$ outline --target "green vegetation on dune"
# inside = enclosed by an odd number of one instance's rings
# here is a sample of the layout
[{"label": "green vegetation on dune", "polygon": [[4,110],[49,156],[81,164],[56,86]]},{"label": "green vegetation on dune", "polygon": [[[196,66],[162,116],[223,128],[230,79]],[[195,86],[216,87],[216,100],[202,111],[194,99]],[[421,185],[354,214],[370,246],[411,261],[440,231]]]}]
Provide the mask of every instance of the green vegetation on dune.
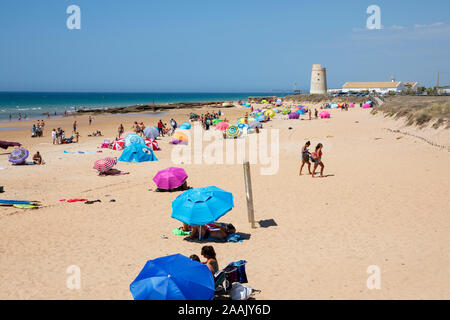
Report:
[{"label": "green vegetation on dune", "polygon": [[423,127],[431,123],[433,128],[437,129],[441,127],[450,128],[450,97],[393,97],[387,99],[385,103],[372,111],[375,115],[379,110],[389,117],[393,117],[396,119],[405,118],[407,126],[416,125],[420,127]]}]

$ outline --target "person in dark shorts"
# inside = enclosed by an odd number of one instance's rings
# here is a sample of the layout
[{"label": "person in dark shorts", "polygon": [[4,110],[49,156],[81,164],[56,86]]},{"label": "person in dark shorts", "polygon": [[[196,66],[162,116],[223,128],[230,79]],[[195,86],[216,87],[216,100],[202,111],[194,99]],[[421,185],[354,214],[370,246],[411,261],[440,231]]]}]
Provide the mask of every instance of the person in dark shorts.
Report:
[{"label": "person in dark shorts", "polygon": [[301,151],[302,155],[302,163],[300,169],[299,175],[302,175],[302,170],[305,164],[308,164],[308,168],[309,174],[313,174],[311,172],[311,164],[309,160],[310,158],[310,153],[308,149],[311,143],[309,142],[311,141],[307,141],[304,146],[303,146]]}]

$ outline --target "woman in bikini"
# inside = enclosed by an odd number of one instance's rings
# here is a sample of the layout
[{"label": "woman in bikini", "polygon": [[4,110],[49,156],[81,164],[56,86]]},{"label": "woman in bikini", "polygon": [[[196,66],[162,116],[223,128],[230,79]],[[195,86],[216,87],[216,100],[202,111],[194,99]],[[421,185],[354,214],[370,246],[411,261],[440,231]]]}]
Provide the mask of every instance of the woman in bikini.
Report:
[{"label": "woman in bikini", "polygon": [[317,168],[319,165],[321,166],[320,177],[324,177],[323,174],[324,169],[324,165],[321,159],[322,155],[322,150],[323,146],[320,142],[316,147],[311,157],[311,159],[314,163],[314,169],[313,167],[312,177],[315,178],[315,172]]},{"label": "woman in bikini", "polygon": [[211,246],[204,246],[203,248],[202,246],[201,254],[206,260],[206,261],[201,263],[206,264],[207,268],[208,267],[211,272],[213,276],[219,269],[218,261],[216,259],[216,254],[213,247]]},{"label": "woman in bikini", "polygon": [[313,174],[311,172],[311,164],[309,160],[310,156],[310,153],[308,149],[311,143],[309,142],[311,141],[307,141],[305,145],[303,146],[301,151],[302,155],[302,163],[300,169],[299,175],[301,176],[302,169],[306,163],[308,164],[308,168],[309,174]]}]

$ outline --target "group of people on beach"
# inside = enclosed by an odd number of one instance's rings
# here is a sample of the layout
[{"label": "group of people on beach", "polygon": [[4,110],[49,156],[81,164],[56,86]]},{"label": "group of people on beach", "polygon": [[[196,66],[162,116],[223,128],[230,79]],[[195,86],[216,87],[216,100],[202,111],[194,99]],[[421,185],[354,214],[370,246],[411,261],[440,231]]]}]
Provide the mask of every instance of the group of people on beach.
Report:
[{"label": "group of people on beach", "polygon": [[208,111],[205,115],[201,114],[198,120],[200,121],[203,128],[203,129],[208,130],[213,124],[213,120],[219,118],[222,114],[222,113],[219,109],[218,112],[214,112],[210,113]]},{"label": "group of people on beach", "polygon": [[38,119],[37,124],[33,124],[32,129],[32,137],[42,137],[43,135],[43,130],[45,126],[44,120],[39,120]]},{"label": "group of people on beach", "polygon": [[[302,163],[300,167],[300,170],[299,175],[302,175],[302,170],[305,164],[307,164],[309,173],[310,174],[312,175],[312,178],[315,178],[315,174],[316,170],[319,166],[321,167],[320,172],[320,177],[324,177],[323,173],[324,169],[324,165],[322,161],[322,157],[323,153],[322,150],[323,146],[322,143],[318,143],[315,148],[315,151],[311,153],[308,149],[312,143],[308,140],[303,147],[301,151],[302,157]],[[311,173],[311,162],[315,163],[314,164],[313,170]]]},{"label": "group of people on beach", "polygon": [[70,136],[72,137],[66,138],[65,136],[65,132],[62,128],[58,127],[57,129],[53,129],[52,132],[52,144],[60,144],[75,143],[73,142],[78,143],[79,139],[79,134],[80,133],[76,132]]}]

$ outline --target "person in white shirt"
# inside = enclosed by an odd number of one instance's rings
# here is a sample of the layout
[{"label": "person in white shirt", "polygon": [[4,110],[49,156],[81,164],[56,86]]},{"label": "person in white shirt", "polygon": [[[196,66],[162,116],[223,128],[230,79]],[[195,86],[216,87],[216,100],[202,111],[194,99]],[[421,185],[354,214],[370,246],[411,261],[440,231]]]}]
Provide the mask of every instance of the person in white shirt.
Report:
[{"label": "person in white shirt", "polygon": [[55,144],[56,144],[56,139],[57,141],[56,136],[56,131],[54,128],[52,131],[52,143]]}]

